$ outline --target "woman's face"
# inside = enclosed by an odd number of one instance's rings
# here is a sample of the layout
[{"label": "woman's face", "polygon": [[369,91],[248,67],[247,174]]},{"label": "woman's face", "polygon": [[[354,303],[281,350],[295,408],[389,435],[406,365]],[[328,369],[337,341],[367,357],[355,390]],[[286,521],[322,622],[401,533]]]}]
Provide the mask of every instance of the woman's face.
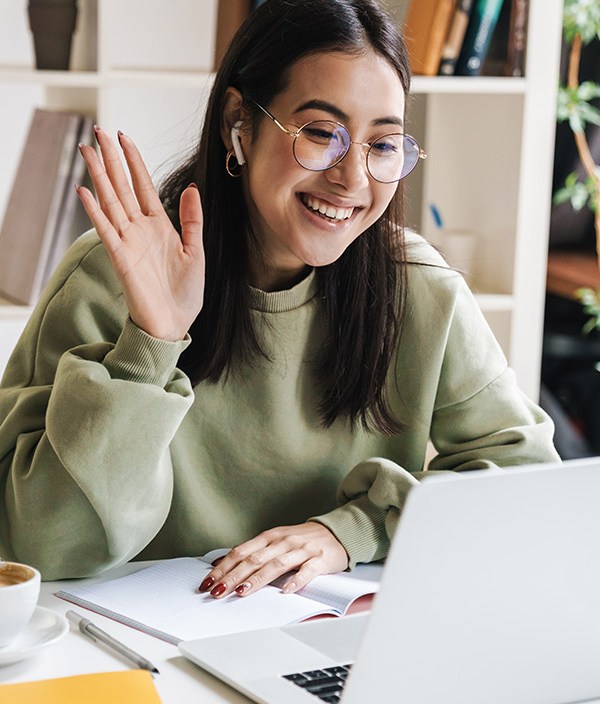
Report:
[{"label": "woman's face", "polygon": [[[354,143],[341,162],[327,171],[317,172],[307,171],[296,162],[292,149],[293,139],[265,116],[254,138],[242,133],[241,137],[246,163],[243,182],[252,228],[261,250],[261,260],[252,263],[252,284],[267,291],[292,285],[306,268],[327,265],[337,260],[349,245],[383,214],[397,188],[397,183],[387,184],[376,181],[369,175],[366,166],[366,148]],[[405,102],[403,87],[395,70],[381,55],[369,51],[358,56],[339,52],[319,53],[302,58],[291,69],[288,87],[265,106],[287,129],[295,130],[311,120],[331,120],[343,123],[348,129],[353,141],[365,143],[385,134],[402,131]],[[336,210],[336,217],[329,217],[318,212],[323,205]]]}]

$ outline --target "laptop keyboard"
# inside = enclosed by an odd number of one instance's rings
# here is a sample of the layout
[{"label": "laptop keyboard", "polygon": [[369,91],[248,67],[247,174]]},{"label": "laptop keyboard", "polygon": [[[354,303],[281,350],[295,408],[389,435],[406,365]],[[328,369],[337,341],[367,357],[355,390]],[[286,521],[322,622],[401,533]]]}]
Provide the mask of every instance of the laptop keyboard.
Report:
[{"label": "laptop keyboard", "polygon": [[314,670],[283,675],[283,677],[293,683],[319,698],[323,702],[330,704],[334,704],[340,701],[341,693],[350,670],[351,664],[341,666],[336,666],[319,670]]}]

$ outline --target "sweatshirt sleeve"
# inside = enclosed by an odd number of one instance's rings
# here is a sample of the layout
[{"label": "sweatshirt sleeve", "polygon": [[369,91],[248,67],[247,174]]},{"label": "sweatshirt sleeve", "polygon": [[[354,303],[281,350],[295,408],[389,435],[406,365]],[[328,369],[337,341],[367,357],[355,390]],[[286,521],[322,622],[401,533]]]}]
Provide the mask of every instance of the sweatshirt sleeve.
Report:
[{"label": "sweatshirt sleeve", "polygon": [[38,566],[45,580],[90,575],[136,556],[159,531],[169,511],[174,484],[168,446],[194,398],[189,380],[176,366],[179,356],[190,341],[169,342],[152,338],[131,322],[104,249],[92,232],[77,241],[49,283],[9,361],[0,388],[0,555]]},{"label": "sweatshirt sleeve", "polygon": [[[427,473],[443,471],[461,471],[557,461],[559,457],[553,445],[553,423],[544,411],[526,397],[518,388],[514,373],[509,367],[473,296],[459,274],[433,266],[413,273],[411,299],[406,328],[399,351],[394,387],[400,389],[402,401],[395,408],[404,409],[405,431],[391,441],[389,458],[375,457],[357,464],[341,483],[338,496],[340,506],[329,513],[313,518],[328,527],[346,548],[352,568],[357,562],[369,562],[386,556],[409,490]],[[436,452],[425,473],[423,463],[428,440]]]}]

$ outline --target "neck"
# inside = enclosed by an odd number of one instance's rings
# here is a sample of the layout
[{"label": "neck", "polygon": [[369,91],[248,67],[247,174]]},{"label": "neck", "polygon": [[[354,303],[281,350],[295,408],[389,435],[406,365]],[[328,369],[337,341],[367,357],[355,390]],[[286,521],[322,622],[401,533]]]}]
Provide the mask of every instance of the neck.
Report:
[{"label": "neck", "polygon": [[309,265],[304,265],[300,268],[288,269],[290,270],[270,266],[264,262],[260,262],[258,265],[252,266],[250,274],[250,285],[260,290],[267,292],[271,292],[285,290],[292,288],[309,275],[312,269]]}]

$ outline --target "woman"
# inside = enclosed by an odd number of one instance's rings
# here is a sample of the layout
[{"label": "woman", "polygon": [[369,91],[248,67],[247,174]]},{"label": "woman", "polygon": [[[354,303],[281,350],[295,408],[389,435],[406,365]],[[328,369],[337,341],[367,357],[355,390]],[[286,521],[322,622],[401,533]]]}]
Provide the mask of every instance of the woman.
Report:
[{"label": "woman", "polygon": [[77,190],[96,229],[76,242],[46,289],[7,368],[0,397],[0,467],[5,499],[0,522],[0,555],[40,566],[45,579],[89,575],[124,561],[199,554],[218,546],[234,546],[200,586],[218,599],[234,591],[244,596],[290,570],[284,591],[295,592],[315,576],[385,557],[408,490],[420,478],[429,437],[438,451],[430,470],[462,470],[556,459],[550,420],[521,393],[465,282],[419,236],[403,234],[402,180],[424,154],[404,130],[409,74],[405,49],[396,28],[374,0],[268,0],[238,32],[216,77],[197,153],[168,180],[159,198],[131,138],[118,134],[134,189],[130,188],[115,144],[101,128],[96,133],[101,152],[82,147],[98,200],[85,187]]}]

